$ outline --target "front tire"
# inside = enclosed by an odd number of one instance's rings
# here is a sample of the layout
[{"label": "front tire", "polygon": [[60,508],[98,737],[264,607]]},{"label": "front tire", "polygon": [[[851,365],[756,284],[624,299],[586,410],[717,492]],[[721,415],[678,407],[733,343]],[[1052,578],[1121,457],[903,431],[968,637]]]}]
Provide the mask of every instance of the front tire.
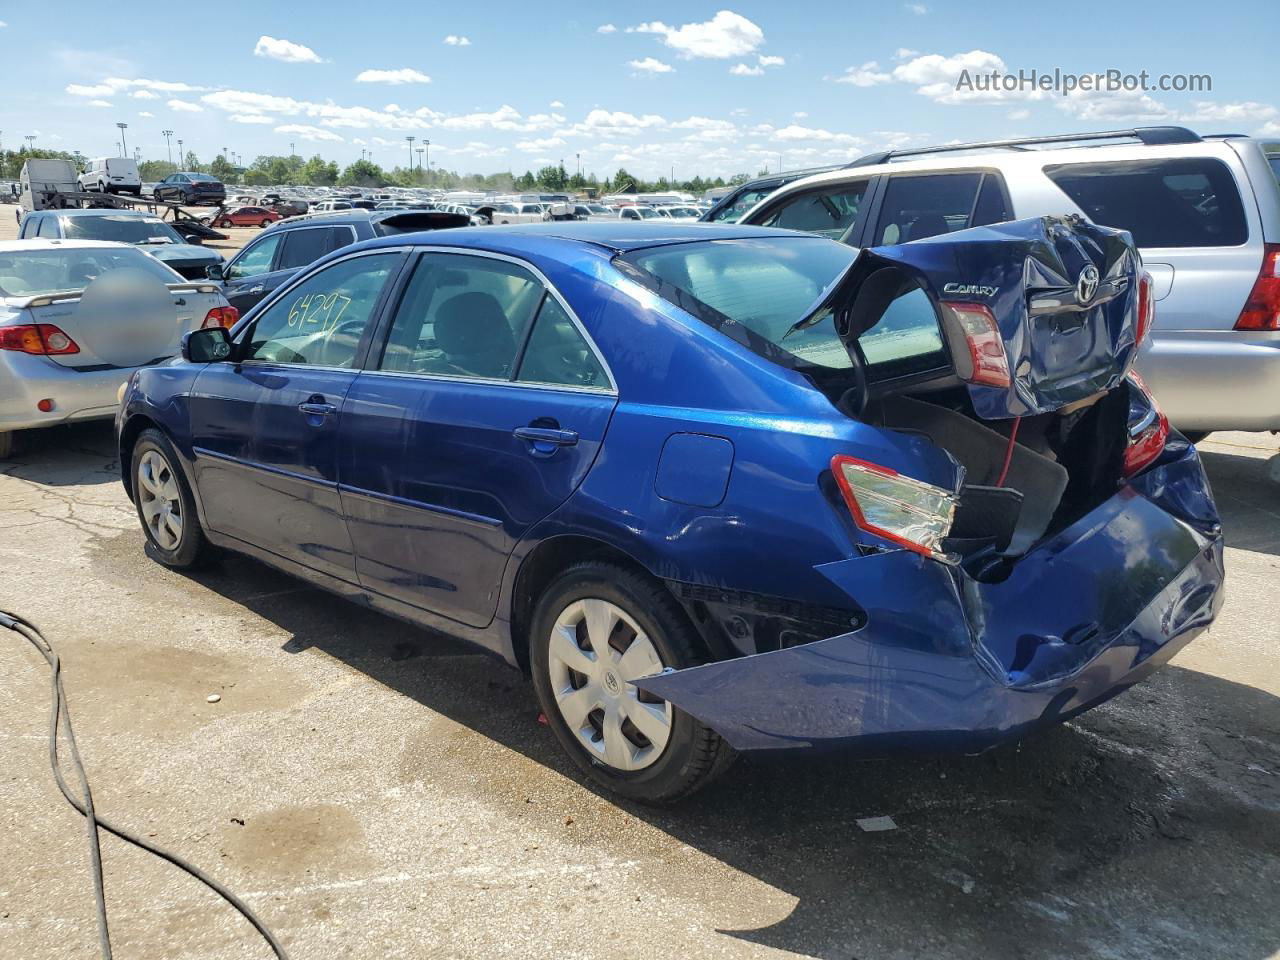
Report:
[{"label": "front tire", "polygon": [[260,224],[260,229],[265,229],[271,225],[272,221],[269,219],[263,219]]},{"label": "front tire", "polygon": [[209,548],[198,519],[193,496],[179,467],[177,454],[169,440],[158,429],[148,428],[140,434],[132,450],[131,463],[132,491],[136,509],[153,556],[164,565],[178,569],[193,568],[208,556]]},{"label": "front tire", "polygon": [[576,765],[595,782],[630,799],[653,804],[671,803],[704,788],[729,765],[734,755],[726,743],[708,727],[667,702],[638,691],[632,681],[670,668],[682,669],[705,661],[700,640],[677,603],[659,582],[615,564],[592,561],[571,566],[547,587],[532,617],[530,644],[531,664],[538,701],[555,736]]},{"label": "front tire", "polygon": [[7,431],[0,431],[0,461],[7,459],[13,454],[16,448],[15,432]]}]

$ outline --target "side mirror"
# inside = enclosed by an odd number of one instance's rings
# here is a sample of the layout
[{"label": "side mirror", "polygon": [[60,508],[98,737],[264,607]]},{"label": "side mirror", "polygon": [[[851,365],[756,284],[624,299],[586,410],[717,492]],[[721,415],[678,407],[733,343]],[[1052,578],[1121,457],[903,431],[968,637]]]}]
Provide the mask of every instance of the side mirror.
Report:
[{"label": "side mirror", "polygon": [[212,327],[189,332],[183,336],[181,343],[181,356],[186,362],[202,364],[229,360],[232,354],[232,344],[229,333],[224,327]]},{"label": "side mirror", "polygon": [[206,276],[208,279],[221,282],[225,279],[224,264],[219,263],[209,265],[206,269]]},{"label": "side mirror", "polygon": [[203,237],[194,234],[186,238],[186,243],[194,245],[203,245]]}]

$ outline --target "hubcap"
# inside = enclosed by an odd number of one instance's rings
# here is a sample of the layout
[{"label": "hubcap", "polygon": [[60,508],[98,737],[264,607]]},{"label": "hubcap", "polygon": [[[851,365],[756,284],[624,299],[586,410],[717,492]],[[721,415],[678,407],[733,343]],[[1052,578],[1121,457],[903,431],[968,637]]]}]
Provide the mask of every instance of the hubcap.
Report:
[{"label": "hubcap", "polygon": [[176,476],[168,462],[158,451],[148,450],[140,460],[137,475],[137,487],[140,509],[149,532],[157,544],[167,550],[175,550],[181,541],[183,529],[182,505]]},{"label": "hubcap", "polygon": [[638,771],[659,760],[671,737],[672,705],[636,689],[633,681],[660,673],[665,668],[653,643],[629,615],[616,605],[598,598],[574,601],[562,611],[551,632],[548,662],[551,684],[561,716],[582,745],[598,761],[621,771]]}]

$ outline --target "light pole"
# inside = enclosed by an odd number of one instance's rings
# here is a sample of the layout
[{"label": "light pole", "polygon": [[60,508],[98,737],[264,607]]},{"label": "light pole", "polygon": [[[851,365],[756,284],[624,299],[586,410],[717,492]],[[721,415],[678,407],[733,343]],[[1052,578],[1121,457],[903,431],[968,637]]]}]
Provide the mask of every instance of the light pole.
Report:
[{"label": "light pole", "polygon": [[179,147],[179,157],[178,166],[180,170],[185,164],[185,156],[183,150],[183,145],[184,141],[178,138],[177,142]]},{"label": "light pole", "polygon": [[128,153],[125,131],[128,125],[127,123],[121,122],[117,122],[115,125],[119,128],[121,139],[121,155],[127,157]]},{"label": "light pole", "polygon": [[414,149],[413,145],[416,137],[408,134],[405,139],[407,140],[409,149],[409,170],[412,172],[414,160]]},{"label": "light pole", "polygon": [[224,161],[229,162],[227,154],[228,154],[228,147],[224,146],[222,149],[223,157]]},{"label": "light pole", "polygon": [[420,173],[422,169],[422,158],[424,151],[424,147],[417,147],[415,151],[418,155],[418,169]]},{"label": "light pole", "polygon": [[430,184],[432,180],[432,175],[431,164],[429,156],[429,149],[431,142],[429,139],[424,139],[423,142],[426,150],[427,180],[428,184]]},{"label": "light pole", "polygon": [[290,146],[291,156],[292,157],[296,155],[295,150],[295,142],[290,142]]},{"label": "light pole", "polygon": [[28,152],[34,151],[34,144],[37,138],[35,135],[27,135],[23,138],[28,142]]},{"label": "light pole", "polygon": [[171,143],[170,139],[173,135],[173,131],[167,129],[161,131],[166,140],[166,146],[169,165],[172,165],[172,156]]}]

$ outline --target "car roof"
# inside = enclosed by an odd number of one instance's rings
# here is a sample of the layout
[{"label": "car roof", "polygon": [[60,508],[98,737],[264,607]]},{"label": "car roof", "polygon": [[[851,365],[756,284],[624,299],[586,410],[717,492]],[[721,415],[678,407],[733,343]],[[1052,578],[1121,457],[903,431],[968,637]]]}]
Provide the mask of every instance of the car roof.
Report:
[{"label": "car roof", "polygon": [[66,239],[32,238],[22,240],[0,241],[0,253],[7,253],[55,249],[82,249],[105,248],[136,249],[133,245],[114,241]]},{"label": "car roof", "polygon": [[85,217],[104,216],[120,216],[155,219],[160,219],[158,215],[146,211],[118,208],[96,208],[90,209],[69,208],[63,209],[40,211],[55,214],[59,216]]},{"label": "car roof", "polygon": [[563,221],[547,223],[456,228],[422,234],[398,234],[366,242],[361,247],[370,248],[411,244],[462,247],[517,254],[527,253],[531,241],[540,237],[592,246],[613,252],[627,252],[640,249],[701,241],[764,238],[768,237],[822,239],[814,235],[790,230],[726,224],[712,224],[693,221],[631,222],[619,220],[606,222]]}]

